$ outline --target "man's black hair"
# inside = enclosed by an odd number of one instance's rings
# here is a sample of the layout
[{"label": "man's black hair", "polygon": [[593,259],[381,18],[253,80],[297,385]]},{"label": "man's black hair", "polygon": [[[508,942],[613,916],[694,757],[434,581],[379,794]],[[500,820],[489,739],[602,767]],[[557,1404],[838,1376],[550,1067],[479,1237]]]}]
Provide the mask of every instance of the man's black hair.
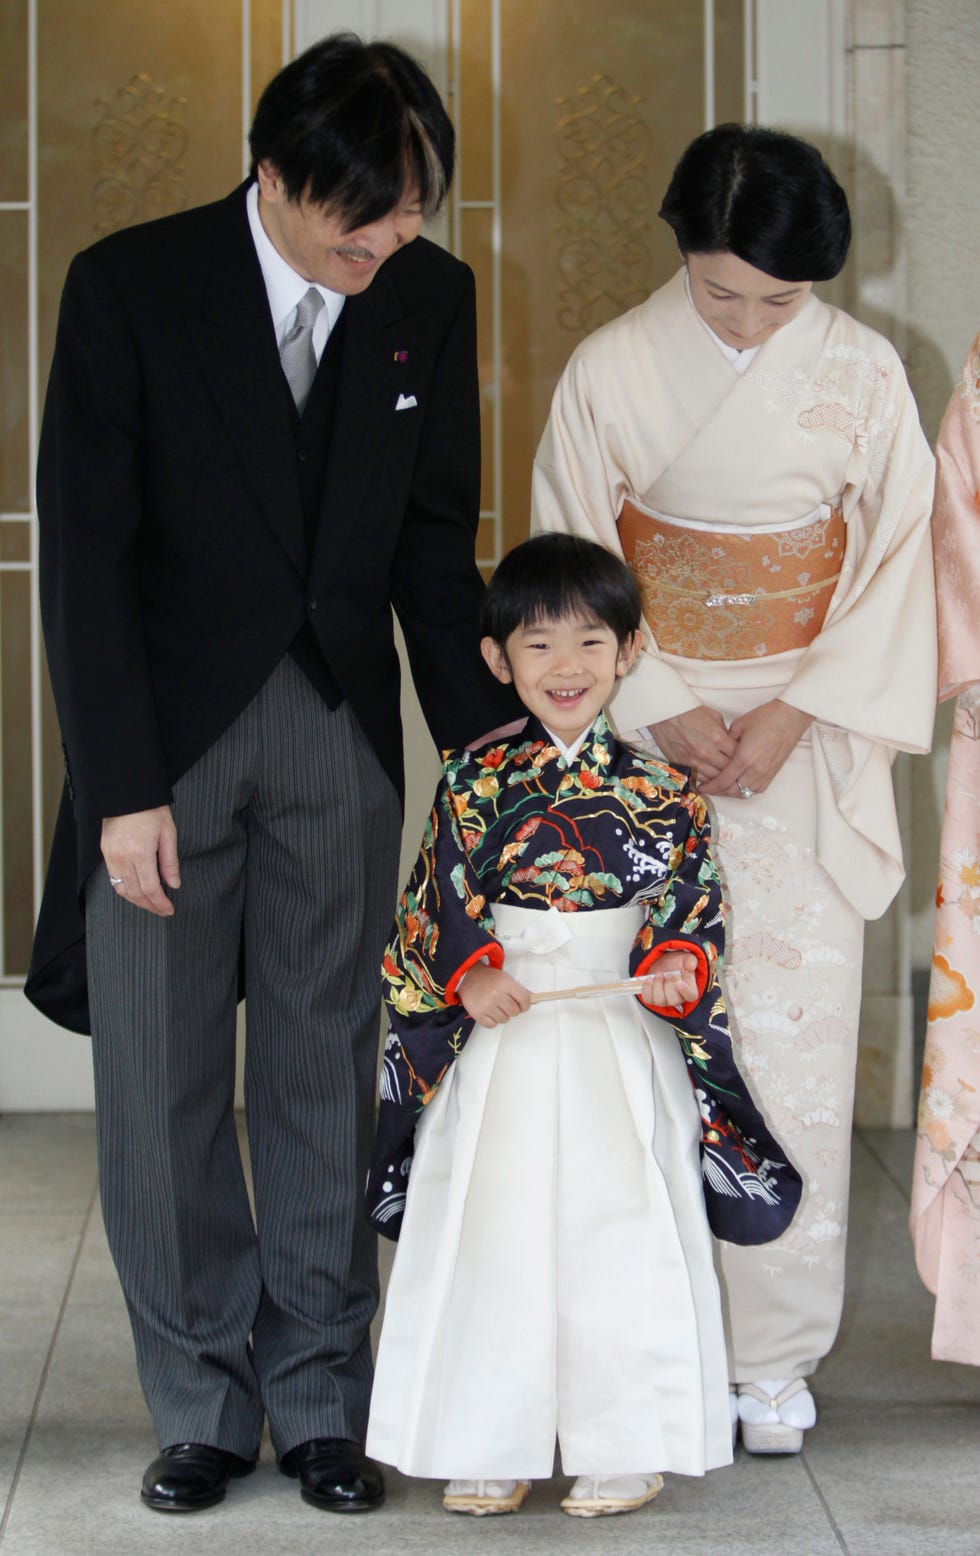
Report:
[{"label": "man's black hair", "polygon": [[559,620],[580,612],[605,624],[614,632],[620,646],[640,627],[641,598],[631,571],[621,559],[595,542],[567,534],[549,533],[538,535],[518,545],[503,558],[489,582],[481,613],[481,633],[503,646],[514,631],[546,621]]},{"label": "man's black hair", "polygon": [[294,201],[302,196],[340,216],[349,231],[379,219],[398,205],[412,181],[416,182],[424,215],[430,218],[441,205],[453,176],[456,134],[438,93],[422,66],[397,46],[381,41],[366,43],[350,32],[325,37],[283,68],[267,85],[259,100],[249,138],[253,179],[259,163],[267,159],[280,173],[287,196]]},{"label": "man's black hair", "polygon": [[791,134],[763,127],[726,123],[702,134],[689,145],[675,168],[659,213],[673,230],[682,255],[729,252],[768,275],[789,282],[828,280],[838,273],[845,261],[852,236],[847,196],[817,148]]}]

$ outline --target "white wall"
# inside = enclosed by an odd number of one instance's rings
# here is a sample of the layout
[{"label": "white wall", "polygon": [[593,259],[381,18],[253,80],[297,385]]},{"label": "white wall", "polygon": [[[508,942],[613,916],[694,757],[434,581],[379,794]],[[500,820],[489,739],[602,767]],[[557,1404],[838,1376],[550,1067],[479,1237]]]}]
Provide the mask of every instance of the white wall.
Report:
[{"label": "white wall", "polygon": [[976,0],[907,0],[908,101],[908,184],[907,233],[910,335],[909,364],[926,431],[932,440],[967,349],[980,325],[980,3]]},{"label": "white wall", "polygon": [[[906,0],[908,125],[907,130],[908,199],[904,216],[908,274],[909,371],[927,435],[933,440],[968,347],[980,326],[980,0]],[[928,966],[931,950],[933,904],[951,711],[940,710],[934,755],[913,765],[914,845],[912,859],[913,958],[917,966]]]}]

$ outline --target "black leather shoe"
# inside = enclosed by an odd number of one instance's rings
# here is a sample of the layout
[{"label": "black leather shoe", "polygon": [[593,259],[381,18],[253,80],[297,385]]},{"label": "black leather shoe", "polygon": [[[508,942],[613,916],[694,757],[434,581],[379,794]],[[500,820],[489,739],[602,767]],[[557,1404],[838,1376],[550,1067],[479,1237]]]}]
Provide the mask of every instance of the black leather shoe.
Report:
[{"label": "black leather shoe", "polygon": [[208,1508],[223,1500],[230,1479],[247,1475],[255,1469],[255,1461],[241,1458],[231,1452],[205,1444],[183,1443],[164,1448],[148,1467],[142,1481],[141,1500],[147,1507],[166,1512],[192,1512]]},{"label": "black leather shoe", "polygon": [[279,1469],[286,1475],[300,1480],[302,1498],[317,1508],[338,1512],[362,1512],[380,1506],[384,1499],[384,1483],[380,1470],[365,1457],[362,1447],[356,1442],[339,1438],[315,1438],[294,1447],[280,1458]]}]

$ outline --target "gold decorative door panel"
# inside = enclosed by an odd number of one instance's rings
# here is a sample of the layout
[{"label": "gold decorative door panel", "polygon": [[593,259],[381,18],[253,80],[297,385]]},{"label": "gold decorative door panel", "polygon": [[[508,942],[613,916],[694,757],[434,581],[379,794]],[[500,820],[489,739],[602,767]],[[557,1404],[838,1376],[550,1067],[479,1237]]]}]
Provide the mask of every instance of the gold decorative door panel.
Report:
[{"label": "gold decorative door panel", "polygon": [[744,117],[746,96],[745,8],[741,0],[678,4],[673,0],[534,0],[452,0],[451,78],[460,144],[459,172],[454,197],[453,246],[477,273],[483,390],[484,476],[480,559],[489,564],[527,533],[530,468],[557,377],[577,343],[598,326],[632,306],[669,277],[678,262],[671,233],[656,215],[673,166],[687,143],[711,123]]}]

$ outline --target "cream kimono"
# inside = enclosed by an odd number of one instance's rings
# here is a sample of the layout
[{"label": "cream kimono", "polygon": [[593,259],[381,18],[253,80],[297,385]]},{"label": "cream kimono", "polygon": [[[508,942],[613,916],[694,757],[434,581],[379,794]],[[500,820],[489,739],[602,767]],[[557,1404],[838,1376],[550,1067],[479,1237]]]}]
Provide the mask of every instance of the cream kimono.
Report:
[{"label": "cream kimono", "polygon": [[937,445],[938,475],[933,530],[940,635],[940,698],[958,697],[951,743],[941,850],[932,972],[911,1203],[911,1224],[919,1273],[937,1299],[931,1352],[936,1359],[980,1364],[980,335],[976,337],[945,416]]},{"label": "cream kimono", "polygon": [[707,642],[682,654],[661,651],[647,622],[645,651],[610,706],[620,731],[636,731],[704,703],[731,719],[777,696],[812,715],[814,723],[764,794],[716,801],[715,850],[731,907],[727,978],[740,1052],[764,1111],[804,1174],[804,1206],[784,1239],[761,1250],[722,1250],[734,1380],[807,1375],[834,1341],[840,1316],[862,948],[862,919],[884,913],[904,875],[889,767],[897,750],[924,752],[930,744],[936,682],[935,623],[928,531],[934,468],[901,363],[886,340],[811,295],[797,316],[772,334],[741,377],[692,307],[681,272],[646,302],[594,334],[575,351],[560,381],[534,467],[533,503],[535,527],[577,532],[622,553],[617,522],[626,501],[681,527],[717,532],[719,555],[733,536],[772,534],[771,562],[794,582],[806,580],[805,521],[837,504],[846,524],[842,563],[822,628],[806,647],[719,659]]}]

